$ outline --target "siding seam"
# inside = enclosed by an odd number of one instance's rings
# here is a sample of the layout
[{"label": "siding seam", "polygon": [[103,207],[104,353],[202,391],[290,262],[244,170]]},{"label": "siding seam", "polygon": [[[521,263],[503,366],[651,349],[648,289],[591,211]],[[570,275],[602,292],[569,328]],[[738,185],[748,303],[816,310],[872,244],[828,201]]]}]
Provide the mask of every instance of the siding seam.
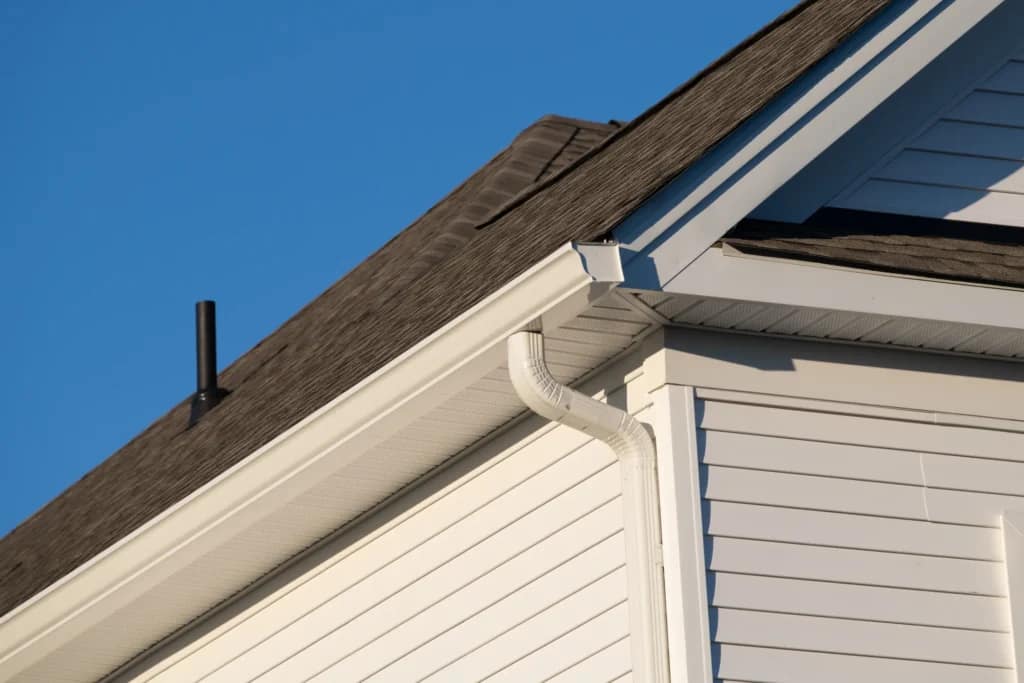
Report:
[{"label": "siding seam", "polygon": [[930,512],[928,502],[928,485],[924,459],[925,459],[925,455],[922,453],[918,453],[918,458],[921,475],[921,492],[922,502],[926,520],[931,522],[932,518]]}]

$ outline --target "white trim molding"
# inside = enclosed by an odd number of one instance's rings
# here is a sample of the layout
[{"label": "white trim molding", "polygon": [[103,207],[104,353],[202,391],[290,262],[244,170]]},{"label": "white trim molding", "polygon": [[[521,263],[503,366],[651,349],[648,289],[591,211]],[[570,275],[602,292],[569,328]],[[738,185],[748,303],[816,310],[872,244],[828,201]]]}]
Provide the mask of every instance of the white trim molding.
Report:
[{"label": "white trim molding", "polygon": [[910,352],[902,349],[820,343],[816,340],[768,337],[707,330],[668,328],[652,337],[651,344],[663,343],[653,354],[663,369],[661,383],[695,386],[700,396],[713,390],[827,401],[842,413],[841,404],[859,404],[875,411],[885,409],[891,418],[906,419],[904,411],[913,411],[923,423],[970,426],[1018,431],[1024,423],[1024,363]]},{"label": "white trim molding", "polygon": [[[672,683],[711,683],[713,679],[709,604],[704,545],[704,523],[702,509],[698,445],[696,435],[695,393],[692,387],[662,384],[651,393],[656,434],[665,575],[665,592],[669,631],[669,654]],[[664,356],[650,356],[645,363],[645,374],[649,365],[664,363]]]},{"label": "white trim molding", "polygon": [[[507,335],[532,324],[556,326],[586,309],[592,301],[618,285],[623,278],[616,245],[564,245],[535,266],[307,418],[0,619],[0,679],[9,681],[70,643],[87,649],[91,628],[115,615],[144,595],[151,594],[172,577],[249,528],[275,514],[325,478],[341,473],[358,458],[373,457],[373,448],[453,394],[502,364]],[[168,633],[134,633],[123,642],[125,660]],[[180,625],[199,614],[189,614]]]},{"label": "white trim molding", "polygon": [[622,482],[622,494],[633,672],[637,680],[654,683],[669,683],[669,646],[666,620],[655,447],[646,427],[630,414],[559,383],[548,370],[545,359],[543,334],[536,332],[522,331],[508,337],[509,376],[518,395],[531,410],[548,419],[571,427],[605,442],[618,457]]},{"label": "white trim molding", "polygon": [[1017,680],[1021,680],[1021,675],[1024,670],[1024,510],[1010,510],[1003,513],[1002,521],[1010,613],[1015,666],[1017,674]]},{"label": "white trim molding", "polygon": [[773,103],[657,194],[614,231],[616,236],[635,256],[626,263],[628,286],[656,290],[673,279],[726,232],[754,210],[982,20],[1008,0],[918,0],[914,2],[898,2],[832,54]]},{"label": "white trim molding", "polygon": [[666,293],[680,294],[905,318],[996,328],[1024,330],[1024,291],[1004,287],[956,282],[817,264],[793,260],[748,256],[726,247],[721,249],[710,249],[663,288]]}]

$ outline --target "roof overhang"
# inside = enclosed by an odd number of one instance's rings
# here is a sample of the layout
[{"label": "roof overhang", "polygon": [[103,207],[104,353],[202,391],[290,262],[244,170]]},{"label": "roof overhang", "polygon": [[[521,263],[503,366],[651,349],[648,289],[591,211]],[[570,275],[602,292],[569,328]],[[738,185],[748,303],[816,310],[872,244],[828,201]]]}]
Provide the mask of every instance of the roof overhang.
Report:
[{"label": "roof overhang", "polygon": [[[1023,349],[1020,291],[737,256],[711,247],[715,242],[968,31],[1009,0],[900,0],[705,156],[649,200],[615,231],[628,253],[609,245],[566,245],[366,379],[114,545],[0,619],[0,678],[18,680],[48,680],[47,667],[72,659],[77,678],[94,680],[208,609],[339,526],[337,513],[302,520],[305,536],[275,536],[274,555],[267,555],[265,532],[286,515],[299,516],[305,509],[296,502],[327,485],[344,485],[346,471],[371,464],[395,479],[378,492],[350,492],[365,510],[416,478],[403,474],[385,443],[501,366],[505,338],[514,331],[541,325],[546,332],[572,319],[625,280],[654,321],[743,330],[754,308],[779,317],[777,322],[750,331],[830,338],[830,316],[853,316],[878,327],[908,325],[901,333],[908,339],[924,323],[935,339],[948,332],[992,343],[994,349]],[[195,575],[219,578],[206,594],[179,597],[172,587]],[[453,453],[452,448],[437,448],[436,465]],[[916,340],[907,346],[954,349]],[[967,352],[989,352],[977,346]]]},{"label": "roof overhang", "polygon": [[769,304],[778,304],[906,318],[915,318],[944,323],[1024,330],[1024,292],[1018,289],[856,269],[780,258],[751,256],[727,247],[708,251],[665,288],[666,292],[744,300]]},{"label": "roof overhang", "polygon": [[708,250],[664,287],[660,295],[638,294],[670,323],[749,332],[797,336],[847,342],[866,342],[936,351],[986,355],[1005,359],[1024,357],[1024,290],[848,268],[802,261],[748,255],[726,246]]},{"label": "roof overhang", "polygon": [[[897,1],[701,159],[660,190],[612,232],[624,246],[625,287],[654,308],[667,324],[690,325],[761,334],[791,335],[1009,358],[1024,357],[1024,293],[1015,289],[817,264],[807,261],[746,255],[728,246],[715,246],[734,226],[749,217],[818,160],[838,150],[849,158],[855,140],[847,135],[874,112],[895,106],[907,108],[907,90],[923,101],[922,110],[935,106],[934,81],[914,78],[938,70],[944,74],[950,59],[958,60],[995,41],[1001,51],[1020,41],[1004,27],[1018,23],[1023,7],[1018,0],[926,0],[915,2]],[[813,213],[843,181],[830,178],[828,188],[814,192],[799,206],[804,213]],[[975,72],[957,73],[956,86]],[[842,167],[843,158],[830,160],[833,166]]]},{"label": "roof overhang", "polygon": [[[275,566],[333,528],[314,529],[293,539],[276,537],[273,545],[283,546],[272,556],[238,549],[232,543],[254,528],[271,528],[275,515],[326,480],[343,481],[346,468],[376,456],[387,470],[388,452],[373,450],[432,409],[502,364],[507,335],[525,328],[555,329],[617,286],[623,279],[618,247],[610,244],[566,245],[366,379],[114,545],[0,619],[0,679],[46,678],[45,667],[69,652],[93,654],[75,665],[83,681],[100,677]],[[203,573],[237,577],[233,587],[219,587],[211,602],[170,591],[176,575],[199,568]],[[126,627],[125,607],[136,608],[147,595],[174,605]],[[105,626],[122,625],[112,644]],[[396,471],[393,490],[408,483]],[[234,547],[235,551],[212,556],[214,549]]]},{"label": "roof overhang", "polygon": [[1017,7],[1016,0],[902,0],[892,3],[872,24],[838,47],[795,84],[740,127],[737,131],[662,189],[613,231],[616,237],[629,252],[624,258],[627,280],[632,287],[651,290],[661,289],[736,225],[754,211],[935,60],[987,18],[999,19],[994,10]]}]

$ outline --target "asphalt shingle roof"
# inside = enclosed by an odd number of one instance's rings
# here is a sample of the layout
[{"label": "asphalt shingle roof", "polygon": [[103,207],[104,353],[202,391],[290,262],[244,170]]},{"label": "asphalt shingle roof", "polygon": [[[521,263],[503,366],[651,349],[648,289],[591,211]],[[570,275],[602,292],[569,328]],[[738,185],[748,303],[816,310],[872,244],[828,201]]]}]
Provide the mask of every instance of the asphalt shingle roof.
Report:
[{"label": "asphalt shingle roof", "polygon": [[846,210],[826,209],[818,212],[802,225],[746,219],[726,235],[722,242],[746,253],[819,262],[864,269],[923,276],[950,280],[1024,287],[1024,230],[1014,227]]},{"label": "asphalt shingle roof", "polygon": [[0,541],[0,615],[7,612],[191,493],[496,290],[568,241],[598,239],[762,108],[888,4],[887,0],[811,0],[793,8],[622,128],[552,117],[540,120],[428,212],[221,373],[220,383],[233,393],[193,429],[186,429],[189,401],[185,400]]}]

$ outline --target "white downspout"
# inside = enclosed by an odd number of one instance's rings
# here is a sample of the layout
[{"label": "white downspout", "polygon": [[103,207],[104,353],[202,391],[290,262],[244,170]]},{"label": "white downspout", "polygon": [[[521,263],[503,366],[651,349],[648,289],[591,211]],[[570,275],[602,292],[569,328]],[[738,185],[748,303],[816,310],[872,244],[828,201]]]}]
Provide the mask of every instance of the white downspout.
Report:
[{"label": "white downspout", "polygon": [[659,507],[654,443],[645,426],[628,413],[599,401],[559,383],[551,374],[545,363],[543,337],[539,332],[517,332],[508,337],[508,358],[510,378],[521,400],[538,415],[582,431],[608,444],[619,458],[621,471],[627,577],[629,584],[629,606],[633,671],[635,680],[653,683],[667,683],[669,679],[667,630],[661,554]]}]

